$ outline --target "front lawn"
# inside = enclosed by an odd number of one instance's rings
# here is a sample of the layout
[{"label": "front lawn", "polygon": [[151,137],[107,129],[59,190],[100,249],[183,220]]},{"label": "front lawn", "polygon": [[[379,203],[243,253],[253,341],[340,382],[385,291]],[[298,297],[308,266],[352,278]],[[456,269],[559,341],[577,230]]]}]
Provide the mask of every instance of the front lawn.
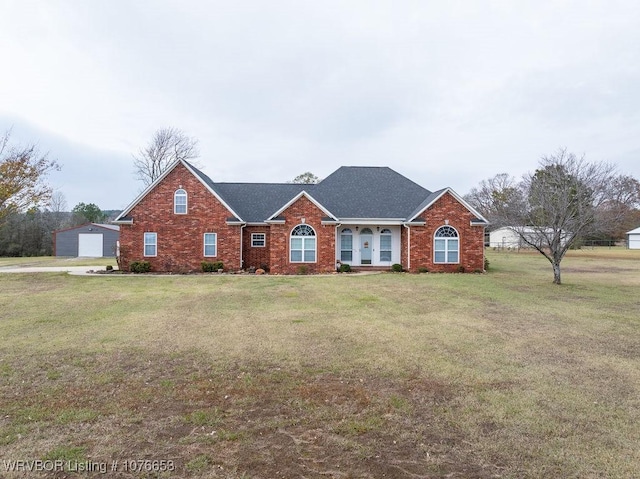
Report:
[{"label": "front lawn", "polygon": [[[563,263],[563,286],[553,286],[550,264],[538,254],[489,251],[489,274],[404,274],[301,276],[247,276],[223,275],[74,277],[64,274],[0,274],[0,441],[2,477],[26,477],[23,472],[7,473],[8,461],[60,460],[65,464],[106,464],[112,477],[241,478],[359,478],[363,477],[432,478],[623,478],[637,476],[640,463],[640,252],[619,250],[614,253],[575,251]],[[99,472],[42,472],[50,477],[102,477]],[[157,471],[131,471],[131,460],[159,461],[138,463]],[[163,471],[160,461],[171,461],[175,471]]]}]

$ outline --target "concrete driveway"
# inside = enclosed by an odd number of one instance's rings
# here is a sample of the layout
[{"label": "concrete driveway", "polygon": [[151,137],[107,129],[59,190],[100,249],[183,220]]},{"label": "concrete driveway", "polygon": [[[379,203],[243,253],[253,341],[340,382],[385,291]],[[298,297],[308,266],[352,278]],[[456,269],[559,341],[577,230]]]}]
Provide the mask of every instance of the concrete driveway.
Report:
[{"label": "concrete driveway", "polygon": [[106,271],[105,266],[67,266],[45,267],[37,267],[29,266],[21,267],[11,266],[9,267],[0,267],[0,273],[27,273],[50,272],[66,272],[73,275],[84,275],[99,274],[98,271]]}]

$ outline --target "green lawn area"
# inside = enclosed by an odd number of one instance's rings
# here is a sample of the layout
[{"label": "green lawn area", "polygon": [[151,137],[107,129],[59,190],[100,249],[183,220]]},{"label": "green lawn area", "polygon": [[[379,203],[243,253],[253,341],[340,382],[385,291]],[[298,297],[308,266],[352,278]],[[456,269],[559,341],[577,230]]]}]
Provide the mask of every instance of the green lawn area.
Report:
[{"label": "green lawn area", "polygon": [[[107,475],[68,471],[68,477],[285,478],[637,478],[640,462],[640,251],[604,249],[572,251],[563,262],[563,286],[553,286],[551,266],[540,254],[489,251],[490,268],[487,274],[404,274],[300,276],[182,275],[161,276],[115,275],[81,277],[64,274],[0,274],[0,447],[2,461],[63,460],[65,465],[86,461],[116,467]],[[130,472],[132,460],[171,461],[176,471]],[[6,472],[7,463],[0,462],[0,477],[27,477],[22,473]],[[142,464],[162,469],[162,462]],[[40,475],[63,478],[62,472]]]}]

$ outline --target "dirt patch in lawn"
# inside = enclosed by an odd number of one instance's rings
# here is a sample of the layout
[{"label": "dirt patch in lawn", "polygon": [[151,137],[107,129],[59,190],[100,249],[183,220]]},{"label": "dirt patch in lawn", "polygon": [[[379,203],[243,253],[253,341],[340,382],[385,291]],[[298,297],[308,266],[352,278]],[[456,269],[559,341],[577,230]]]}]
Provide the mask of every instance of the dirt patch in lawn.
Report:
[{"label": "dirt patch in lawn", "polygon": [[[355,375],[347,377],[326,371],[285,370],[275,365],[219,365],[198,356],[162,357],[128,353],[80,356],[68,353],[32,359],[28,364],[6,364],[0,383],[0,409],[5,415],[0,423],[0,436],[6,460],[69,459],[111,464],[128,460],[172,461],[175,471],[157,475],[135,475],[123,470],[111,471],[109,477],[191,477],[312,478],[445,477],[486,478],[495,476],[496,467],[479,460],[462,433],[441,414],[459,392],[453,386],[423,377],[387,378]],[[105,477],[72,471],[44,472],[40,477]]]}]

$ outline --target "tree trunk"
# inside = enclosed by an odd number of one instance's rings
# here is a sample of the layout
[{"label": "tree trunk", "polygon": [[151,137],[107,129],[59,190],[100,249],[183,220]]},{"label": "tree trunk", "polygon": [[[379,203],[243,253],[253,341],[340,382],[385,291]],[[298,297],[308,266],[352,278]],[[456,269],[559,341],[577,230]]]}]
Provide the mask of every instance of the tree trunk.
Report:
[{"label": "tree trunk", "polygon": [[554,277],[553,283],[556,284],[560,285],[561,283],[561,274],[560,263],[555,261],[553,262],[552,262]]}]

